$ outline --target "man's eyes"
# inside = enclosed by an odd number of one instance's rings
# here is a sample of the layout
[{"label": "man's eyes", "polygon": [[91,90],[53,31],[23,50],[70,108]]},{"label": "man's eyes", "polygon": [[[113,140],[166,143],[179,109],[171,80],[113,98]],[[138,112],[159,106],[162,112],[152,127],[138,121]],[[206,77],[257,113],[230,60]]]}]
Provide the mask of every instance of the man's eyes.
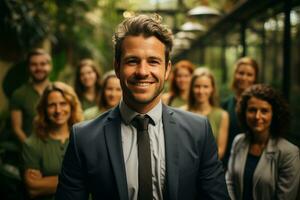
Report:
[{"label": "man's eyes", "polygon": [[150,60],[149,63],[152,64],[159,64],[161,63],[157,60]]},{"label": "man's eyes", "polygon": [[[142,61],[135,59],[128,59],[130,60],[126,60],[125,63],[129,65],[136,65],[140,63]],[[149,60],[146,62],[150,65],[159,65],[161,62],[158,60],[157,60],[153,59],[155,60]]]},{"label": "man's eyes", "polygon": [[39,66],[44,66],[48,64],[47,62],[41,62],[39,63],[29,63],[32,65],[36,66],[41,65]]},{"label": "man's eyes", "polygon": [[126,64],[134,64],[138,63],[138,61],[133,59],[129,60],[128,61],[127,59]]}]

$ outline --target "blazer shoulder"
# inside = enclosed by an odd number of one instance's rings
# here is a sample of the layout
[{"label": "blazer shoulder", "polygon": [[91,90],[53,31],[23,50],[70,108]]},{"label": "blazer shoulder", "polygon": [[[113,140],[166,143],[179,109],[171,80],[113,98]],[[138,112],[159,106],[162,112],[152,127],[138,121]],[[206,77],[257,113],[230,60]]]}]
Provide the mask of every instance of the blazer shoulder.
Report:
[{"label": "blazer shoulder", "polygon": [[298,146],[295,145],[289,141],[283,138],[279,138],[276,143],[276,145],[281,154],[286,155],[287,155],[294,154],[292,155],[298,154],[299,156],[299,150]]},{"label": "blazer shoulder", "polygon": [[167,109],[163,111],[169,113],[167,114],[163,114],[163,120],[167,122],[164,122],[164,125],[168,125],[170,121],[170,123],[176,124],[176,128],[172,131],[176,131],[178,132],[180,136],[184,137],[185,136],[196,139],[197,138],[201,138],[205,137],[212,132],[211,131],[211,130],[209,122],[207,118],[207,117],[196,114],[176,108],[167,107]]},{"label": "blazer shoulder", "polygon": [[244,133],[239,133],[241,134],[237,134],[234,139],[235,142],[239,142],[246,139],[246,134]]},{"label": "blazer shoulder", "polygon": [[194,120],[199,121],[203,121],[203,122],[207,120],[207,117],[203,115],[196,114],[192,112],[187,111],[183,109],[171,107],[167,106],[167,109],[170,114],[180,123],[182,119],[184,121]]},{"label": "blazer shoulder", "polygon": [[100,134],[102,131],[104,126],[109,122],[109,118],[111,117],[113,110],[110,110],[93,119],[77,123],[78,124],[73,125],[72,129],[72,133],[78,137],[83,137],[88,138],[86,137],[91,137],[96,134]]},{"label": "blazer shoulder", "polygon": [[237,135],[236,135],[234,139],[232,144],[232,148],[236,148],[235,149],[240,147],[242,145],[246,145],[247,141],[246,140],[246,135],[245,133],[241,133]]}]

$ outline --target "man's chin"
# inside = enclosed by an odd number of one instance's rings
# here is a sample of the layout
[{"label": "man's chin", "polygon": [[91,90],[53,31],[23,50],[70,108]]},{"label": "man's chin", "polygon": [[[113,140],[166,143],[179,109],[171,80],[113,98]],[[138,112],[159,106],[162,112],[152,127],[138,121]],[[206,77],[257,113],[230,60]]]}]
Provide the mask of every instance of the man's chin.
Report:
[{"label": "man's chin", "polygon": [[134,103],[142,105],[146,105],[152,102],[153,101],[152,97],[151,99],[147,98],[134,98]]},{"label": "man's chin", "polygon": [[156,100],[154,99],[157,99],[159,95],[157,96],[151,96],[150,98],[148,94],[148,96],[144,95],[146,96],[142,95],[144,96],[136,95],[132,95],[129,99],[128,97],[128,101],[131,102],[132,105],[146,105],[150,104]]},{"label": "man's chin", "polygon": [[41,83],[45,81],[45,79],[46,81],[48,77],[46,76],[42,78],[38,78],[32,77],[33,82],[36,83]]}]

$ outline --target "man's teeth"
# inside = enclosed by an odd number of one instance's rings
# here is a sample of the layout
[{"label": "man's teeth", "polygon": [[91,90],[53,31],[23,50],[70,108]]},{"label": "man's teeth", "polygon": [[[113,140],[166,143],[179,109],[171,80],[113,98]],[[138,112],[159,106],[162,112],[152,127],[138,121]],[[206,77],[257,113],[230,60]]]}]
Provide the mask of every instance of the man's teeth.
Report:
[{"label": "man's teeth", "polygon": [[149,83],[142,83],[138,82],[140,83],[135,83],[135,85],[142,86],[147,86],[151,84]]}]

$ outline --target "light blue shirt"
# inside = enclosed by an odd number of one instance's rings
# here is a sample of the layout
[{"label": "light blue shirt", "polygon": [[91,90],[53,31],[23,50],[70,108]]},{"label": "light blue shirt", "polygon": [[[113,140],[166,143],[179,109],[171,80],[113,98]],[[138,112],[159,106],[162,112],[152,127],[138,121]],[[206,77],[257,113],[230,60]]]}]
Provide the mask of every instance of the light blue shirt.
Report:
[{"label": "light blue shirt", "polygon": [[[140,113],[131,109],[127,106],[122,99],[119,105],[122,119],[121,128],[122,144],[124,160],[126,171],[126,175],[128,188],[129,200],[137,200],[138,194],[138,156],[137,135],[137,131],[135,127],[130,124],[133,118]],[[165,179],[165,145],[163,128],[162,117],[162,102],[160,101],[153,109],[146,113],[152,120],[154,124],[149,123],[148,132],[149,132],[151,155],[152,174],[153,192],[153,199],[158,200],[163,199],[163,194]]]}]

